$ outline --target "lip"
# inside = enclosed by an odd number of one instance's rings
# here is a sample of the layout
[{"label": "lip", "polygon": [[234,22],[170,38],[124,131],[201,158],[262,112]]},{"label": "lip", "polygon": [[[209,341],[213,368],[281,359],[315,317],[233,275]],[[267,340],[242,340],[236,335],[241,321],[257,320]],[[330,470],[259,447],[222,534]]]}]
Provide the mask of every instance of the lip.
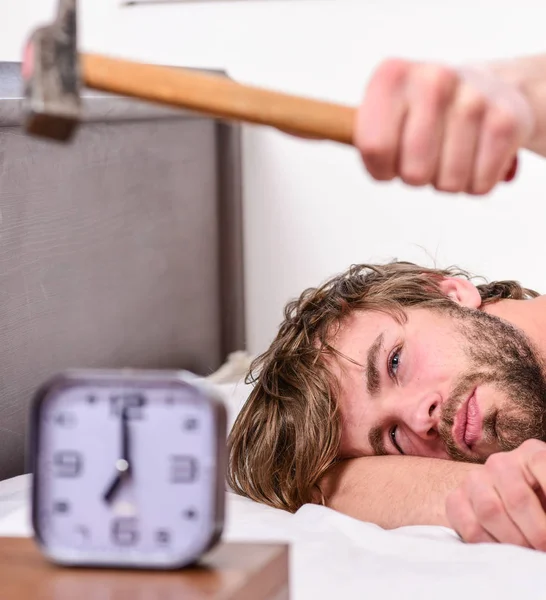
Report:
[{"label": "lip", "polygon": [[483,425],[483,419],[478,406],[476,394],[476,390],[475,389],[468,402],[467,407],[466,430],[464,436],[464,440],[468,447],[470,448],[479,441],[482,435]]},{"label": "lip", "polygon": [[481,435],[482,420],[478,408],[475,395],[476,389],[474,388],[471,393],[459,409],[456,414],[452,431],[453,438],[459,447],[464,450],[471,450],[472,444],[478,441]]}]

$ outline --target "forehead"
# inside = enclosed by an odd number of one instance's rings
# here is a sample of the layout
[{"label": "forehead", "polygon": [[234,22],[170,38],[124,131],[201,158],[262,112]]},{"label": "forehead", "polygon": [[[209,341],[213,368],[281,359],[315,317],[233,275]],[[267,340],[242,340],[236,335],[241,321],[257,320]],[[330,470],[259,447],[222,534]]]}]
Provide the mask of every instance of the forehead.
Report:
[{"label": "forehead", "polygon": [[342,323],[332,341],[332,345],[340,352],[347,355],[352,359],[362,364],[370,347],[376,340],[378,336],[403,331],[407,332],[418,331],[420,336],[437,338],[442,336],[445,330],[451,330],[455,319],[443,311],[435,310],[429,307],[411,307],[404,310],[400,318],[389,313],[377,311],[356,311],[347,317]]},{"label": "forehead", "polygon": [[378,336],[394,328],[398,328],[402,325],[395,317],[388,313],[376,311],[359,311],[353,313],[344,320],[332,341],[332,344],[336,350],[357,362],[361,364],[365,364],[367,352]]}]

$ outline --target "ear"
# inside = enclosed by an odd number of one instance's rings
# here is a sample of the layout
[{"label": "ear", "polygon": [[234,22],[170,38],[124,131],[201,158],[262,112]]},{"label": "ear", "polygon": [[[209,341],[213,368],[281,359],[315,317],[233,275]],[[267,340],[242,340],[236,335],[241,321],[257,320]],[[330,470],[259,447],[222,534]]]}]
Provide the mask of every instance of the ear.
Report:
[{"label": "ear", "polygon": [[475,285],[466,279],[451,277],[445,277],[440,281],[439,286],[444,294],[459,305],[469,308],[479,308],[482,303],[481,297],[478,290]]}]

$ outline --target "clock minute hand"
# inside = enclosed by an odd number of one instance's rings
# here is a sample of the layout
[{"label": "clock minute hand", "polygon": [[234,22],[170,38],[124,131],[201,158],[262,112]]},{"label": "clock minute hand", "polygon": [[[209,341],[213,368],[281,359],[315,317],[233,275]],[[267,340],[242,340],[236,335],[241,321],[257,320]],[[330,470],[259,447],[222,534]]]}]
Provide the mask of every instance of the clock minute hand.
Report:
[{"label": "clock minute hand", "polygon": [[122,443],[121,460],[117,461],[116,466],[119,471],[121,466],[124,467],[124,473],[129,476],[131,471],[130,448],[130,433],[129,428],[127,407],[124,407],[121,415],[122,433]]},{"label": "clock minute hand", "polygon": [[116,461],[116,475],[104,494],[103,497],[106,502],[111,502],[114,496],[121,484],[124,478],[130,475],[131,471],[130,458],[130,437],[127,412],[127,407],[123,408],[121,415],[121,458]]}]

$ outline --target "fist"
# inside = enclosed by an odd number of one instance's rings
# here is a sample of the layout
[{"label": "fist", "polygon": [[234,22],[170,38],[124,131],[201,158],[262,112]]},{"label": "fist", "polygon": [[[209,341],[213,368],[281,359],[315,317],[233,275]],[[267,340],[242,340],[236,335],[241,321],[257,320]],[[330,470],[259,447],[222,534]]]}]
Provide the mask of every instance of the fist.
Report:
[{"label": "fist", "polygon": [[398,177],[408,184],[415,186],[431,185],[438,190],[451,193],[462,192],[477,195],[487,194],[499,181],[511,179],[515,172],[514,162],[518,150],[531,138],[534,128],[534,116],[529,102],[516,85],[503,80],[491,70],[484,68],[462,69],[458,70],[436,65],[397,60],[390,60],[381,64],[371,78],[363,101],[357,112],[355,143],[371,176],[380,181],[389,181]]},{"label": "fist", "polygon": [[495,454],[489,457],[484,467],[471,473],[461,486],[449,495],[446,502],[446,513],[449,523],[464,541],[472,543],[489,542],[509,543],[546,552],[546,497],[544,493],[546,489],[546,443],[533,439],[525,442],[514,451]]}]

